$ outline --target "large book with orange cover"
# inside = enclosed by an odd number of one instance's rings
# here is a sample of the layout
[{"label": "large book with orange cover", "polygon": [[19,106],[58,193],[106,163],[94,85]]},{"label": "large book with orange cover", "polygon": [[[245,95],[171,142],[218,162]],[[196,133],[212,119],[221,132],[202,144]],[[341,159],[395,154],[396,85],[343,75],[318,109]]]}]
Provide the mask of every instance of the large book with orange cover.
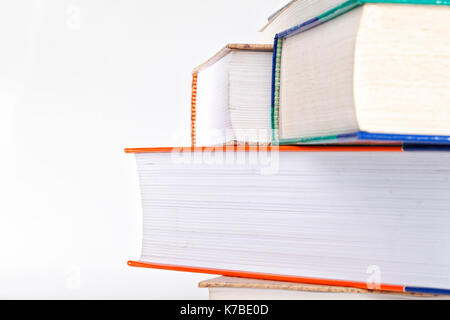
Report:
[{"label": "large book with orange cover", "polygon": [[[143,231],[142,254],[139,261],[129,261],[130,266],[215,274],[227,276],[399,292],[450,294],[450,220],[447,212],[450,207],[450,153],[432,149],[422,149],[418,146],[354,147],[272,147],[231,146],[222,148],[152,149],[126,149],[136,156],[141,188],[143,212]],[[423,152],[404,152],[412,150]]]},{"label": "large book with orange cover", "polygon": [[271,82],[273,45],[245,44],[229,44],[218,53],[203,64],[193,70],[192,91],[192,117],[191,121],[192,139],[192,146],[202,146],[219,145],[236,142],[254,144],[267,144],[271,142]]}]

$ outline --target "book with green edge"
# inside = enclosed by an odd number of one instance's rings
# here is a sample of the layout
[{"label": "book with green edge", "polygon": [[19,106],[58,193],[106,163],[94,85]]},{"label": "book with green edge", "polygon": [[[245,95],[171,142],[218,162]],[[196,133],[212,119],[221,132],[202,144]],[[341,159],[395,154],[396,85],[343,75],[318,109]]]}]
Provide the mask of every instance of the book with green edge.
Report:
[{"label": "book with green edge", "polygon": [[[272,117],[273,143],[277,144],[390,142],[450,143],[450,34],[450,1],[395,1],[345,1],[329,0],[320,2],[320,8],[335,6],[321,14],[276,35],[274,45],[272,92]],[[288,10],[298,10],[305,1],[298,0],[274,19],[280,19],[289,14]],[[304,9],[304,17],[315,11],[310,8]]]}]

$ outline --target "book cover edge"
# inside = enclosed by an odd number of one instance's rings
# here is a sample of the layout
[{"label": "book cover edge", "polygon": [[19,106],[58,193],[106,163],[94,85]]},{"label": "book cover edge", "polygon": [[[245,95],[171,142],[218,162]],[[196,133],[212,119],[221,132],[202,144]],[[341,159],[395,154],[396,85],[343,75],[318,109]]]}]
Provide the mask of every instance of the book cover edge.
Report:
[{"label": "book cover edge", "polygon": [[328,279],[311,278],[295,276],[259,273],[240,271],[226,270],[207,268],[183,266],[171,265],[133,261],[128,261],[128,265],[132,267],[141,268],[157,269],[162,270],[195,273],[217,275],[242,278],[266,280],[286,282],[302,283],[306,284],[332,286],[345,287],[367,290],[372,290],[399,293],[429,294],[432,295],[450,295],[450,290],[437,288],[429,288],[409,286],[397,285],[381,284],[374,289],[367,283],[355,281],[336,280]]}]

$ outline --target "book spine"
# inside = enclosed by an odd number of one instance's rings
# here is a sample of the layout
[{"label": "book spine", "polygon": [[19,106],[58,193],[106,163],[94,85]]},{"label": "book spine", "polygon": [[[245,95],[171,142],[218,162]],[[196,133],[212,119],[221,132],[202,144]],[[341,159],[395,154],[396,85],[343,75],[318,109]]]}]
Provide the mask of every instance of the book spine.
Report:
[{"label": "book spine", "polygon": [[281,66],[282,39],[277,37],[276,36],[274,43],[273,65],[272,74],[272,110],[271,118],[272,122],[272,143],[276,145],[279,139],[279,117],[280,95]]},{"label": "book spine", "polygon": [[403,151],[410,152],[450,152],[450,145],[438,144],[426,144],[408,143],[404,143],[403,146]]},{"label": "book spine", "polygon": [[196,115],[197,95],[197,87],[198,75],[199,74],[195,73],[193,75],[192,86],[191,107],[191,143],[192,147],[196,147]]},{"label": "book spine", "polygon": [[431,288],[411,287],[405,287],[404,291],[406,292],[404,293],[422,294],[427,295],[433,295],[437,296],[446,295],[450,295],[450,290],[442,289]]},{"label": "book spine", "polygon": [[450,137],[446,136],[439,136],[433,135],[435,136],[425,135],[415,135],[395,134],[391,134],[373,133],[360,131],[358,134],[358,139],[363,140],[388,141],[400,141],[406,143],[411,142],[418,143],[422,143],[429,144],[427,143],[440,144],[450,144]]}]

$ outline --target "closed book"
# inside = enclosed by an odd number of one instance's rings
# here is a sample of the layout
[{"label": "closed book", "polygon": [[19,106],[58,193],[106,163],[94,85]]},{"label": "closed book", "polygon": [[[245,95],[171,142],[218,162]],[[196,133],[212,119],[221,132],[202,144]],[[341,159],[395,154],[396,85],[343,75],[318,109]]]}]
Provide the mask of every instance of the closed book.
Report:
[{"label": "closed book", "polygon": [[239,143],[244,144],[271,144],[271,81],[273,45],[243,44],[229,44],[212,58],[193,70],[192,93],[192,117],[191,121],[192,139],[192,146],[208,146]]},{"label": "closed book", "polygon": [[141,189],[143,212],[143,231],[142,254],[139,261],[129,261],[131,266],[214,274],[227,276],[379,290],[383,291],[448,294],[450,289],[450,220],[448,214],[450,203],[450,153],[414,147],[411,152],[396,146],[374,147],[329,147],[303,146],[275,147],[229,146],[218,148],[192,148],[126,149],[136,156]]},{"label": "closed book", "polygon": [[[450,41],[450,8],[447,1],[338,1],[308,1],[311,15],[301,23],[277,34],[275,40],[273,75],[272,117],[273,137],[275,143],[284,144],[378,142],[389,141],[450,144]],[[307,1],[299,0],[291,4],[285,11]],[[320,11],[331,6],[336,6],[326,11]]]},{"label": "closed book", "polygon": [[296,26],[306,21],[308,21],[348,1],[346,0],[293,0],[288,3],[271,15],[270,16],[266,24],[259,30],[260,34],[260,42],[265,43],[272,44],[274,39],[277,34]]}]

